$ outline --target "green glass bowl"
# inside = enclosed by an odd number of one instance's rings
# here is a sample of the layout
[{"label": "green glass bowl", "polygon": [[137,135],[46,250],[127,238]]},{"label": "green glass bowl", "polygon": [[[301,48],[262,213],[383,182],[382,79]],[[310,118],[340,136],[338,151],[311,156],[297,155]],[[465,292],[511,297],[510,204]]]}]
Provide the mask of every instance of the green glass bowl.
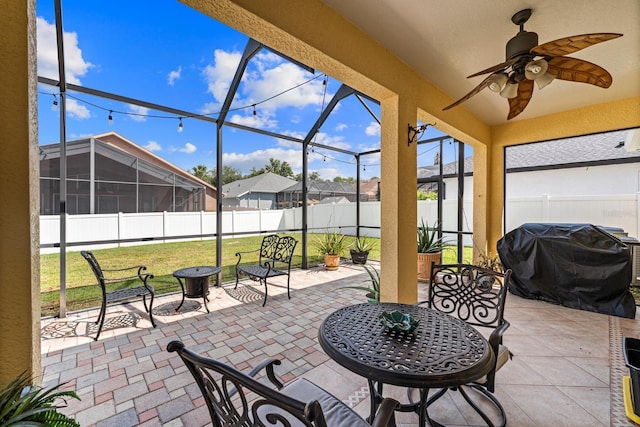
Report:
[{"label": "green glass bowl", "polygon": [[380,322],[387,328],[393,331],[411,333],[416,329],[420,321],[409,314],[405,314],[397,310],[385,311],[380,314],[379,317]]}]

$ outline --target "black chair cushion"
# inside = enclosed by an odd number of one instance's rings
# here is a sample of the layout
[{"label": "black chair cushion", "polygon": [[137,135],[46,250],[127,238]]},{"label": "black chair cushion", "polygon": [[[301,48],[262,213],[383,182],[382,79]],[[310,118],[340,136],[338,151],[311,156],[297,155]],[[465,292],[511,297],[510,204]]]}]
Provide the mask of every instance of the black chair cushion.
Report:
[{"label": "black chair cushion", "polygon": [[344,403],[331,394],[315,384],[303,378],[298,378],[283,387],[280,392],[296,399],[309,402],[310,401],[316,400],[320,403],[327,425],[333,427],[370,427],[370,425],[353,410]]}]

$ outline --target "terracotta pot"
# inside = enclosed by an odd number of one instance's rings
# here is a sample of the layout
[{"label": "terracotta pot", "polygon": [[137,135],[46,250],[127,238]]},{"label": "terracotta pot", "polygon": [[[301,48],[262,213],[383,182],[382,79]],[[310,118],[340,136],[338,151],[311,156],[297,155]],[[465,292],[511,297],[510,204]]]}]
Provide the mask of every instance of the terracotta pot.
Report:
[{"label": "terracotta pot", "polygon": [[340,261],[340,255],[333,255],[325,254],[324,257],[325,265],[325,269],[333,271],[338,269]]},{"label": "terracotta pot", "polygon": [[440,263],[441,256],[441,252],[434,253],[417,253],[417,273],[418,281],[425,282],[429,282],[430,279],[431,267],[432,262]]}]

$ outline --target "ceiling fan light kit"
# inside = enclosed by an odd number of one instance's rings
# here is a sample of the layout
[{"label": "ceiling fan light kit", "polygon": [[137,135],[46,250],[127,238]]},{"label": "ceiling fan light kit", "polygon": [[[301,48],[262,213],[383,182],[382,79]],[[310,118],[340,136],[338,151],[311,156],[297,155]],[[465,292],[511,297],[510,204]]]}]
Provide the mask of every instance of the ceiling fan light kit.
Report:
[{"label": "ceiling fan light kit", "polygon": [[463,97],[442,109],[448,110],[467,100],[487,87],[509,101],[508,121],[517,116],[526,108],[533,94],[533,82],[535,81],[540,90],[556,79],[590,84],[607,89],[612,83],[612,77],[605,69],[595,64],[575,58],[565,56],[590,46],[622,36],[616,33],[599,33],[571,36],[538,45],[538,34],[525,31],[524,26],[532,14],[532,9],[524,9],[514,14],[511,19],[514,24],[519,26],[519,32],[506,43],[506,61],[467,77],[470,78],[491,73],[483,81]]}]

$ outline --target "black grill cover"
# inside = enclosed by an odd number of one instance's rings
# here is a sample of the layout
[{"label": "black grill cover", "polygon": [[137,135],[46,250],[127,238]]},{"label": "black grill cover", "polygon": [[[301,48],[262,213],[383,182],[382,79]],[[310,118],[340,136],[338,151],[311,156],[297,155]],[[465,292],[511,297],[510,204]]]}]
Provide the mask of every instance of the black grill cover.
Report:
[{"label": "black grill cover", "polygon": [[525,298],[541,300],[573,308],[629,318],[635,318],[635,301],[629,290],[632,277],[632,269],[630,248],[615,237],[595,226],[588,224],[563,224],[529,223],[521,226],[505,235],[497,244],[498,253],[504,266],[512,270],[512,281],[509,289],[511,293]]}]

